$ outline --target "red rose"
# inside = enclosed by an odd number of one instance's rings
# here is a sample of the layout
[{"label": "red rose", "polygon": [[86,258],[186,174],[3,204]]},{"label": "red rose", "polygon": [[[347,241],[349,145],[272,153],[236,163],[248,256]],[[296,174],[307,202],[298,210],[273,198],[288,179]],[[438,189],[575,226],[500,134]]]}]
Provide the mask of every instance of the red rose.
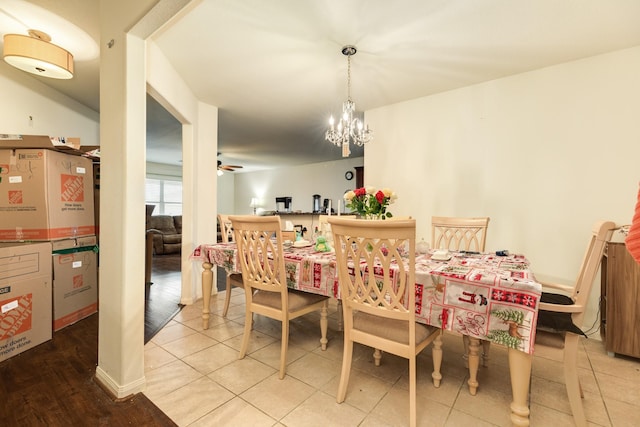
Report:
[{"label": "red rose", "polygon": [[357,197],[360,197],[366,195],[366,190],[363,186],[362,188],[355,189],[354,192]]},{"label": "red rose", "polygon": [[384,202],[385,196],[383,192],[379,190],[375,195],[377,201],[381,204]]}]

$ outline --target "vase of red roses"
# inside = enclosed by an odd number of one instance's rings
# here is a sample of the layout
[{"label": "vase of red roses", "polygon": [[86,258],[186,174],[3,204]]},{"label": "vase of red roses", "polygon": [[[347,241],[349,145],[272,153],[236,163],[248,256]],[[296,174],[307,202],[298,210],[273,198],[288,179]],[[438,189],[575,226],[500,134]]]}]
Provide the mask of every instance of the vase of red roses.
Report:
[{"label": "vase of red roses", "polygon": [[388,188],[378,189],[374,187],[363,187],[348,191],[344,196],[345,207],[358,214],[361,218],[368,219],[384,219],[392,217],[392,213],[387,211],[388,205],[397,199],[396,194]]}]

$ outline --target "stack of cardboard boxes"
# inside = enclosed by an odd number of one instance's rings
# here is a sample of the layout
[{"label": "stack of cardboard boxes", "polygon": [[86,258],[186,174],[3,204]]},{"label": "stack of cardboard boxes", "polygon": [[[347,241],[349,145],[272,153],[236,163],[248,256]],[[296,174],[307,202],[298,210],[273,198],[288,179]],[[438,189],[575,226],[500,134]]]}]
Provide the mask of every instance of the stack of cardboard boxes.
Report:
[{"label": "stack of cardboard boxes", "polygon": [[94,210],[93,162],[79,151],[79,141],[43,136],[30,136],[0,135],[0,242],[0,302],[0,361],[50,339],[53,332],[97,312],[97,246]]}]

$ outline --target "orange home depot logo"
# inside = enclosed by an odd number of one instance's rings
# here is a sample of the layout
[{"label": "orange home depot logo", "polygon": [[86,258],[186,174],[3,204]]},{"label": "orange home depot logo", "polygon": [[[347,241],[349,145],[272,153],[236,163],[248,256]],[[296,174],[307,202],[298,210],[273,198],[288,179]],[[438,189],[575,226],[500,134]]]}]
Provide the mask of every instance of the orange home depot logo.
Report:
[{"label": "orange home depot logo", "polygon": [[11,204],[22,204],[23,202],[23,192],[20,190],[12,190],[8,191],[8,203]]},{"label": "orange home depot logo", "polygon": [[7,164],[0,164],[0,174],[8,174],[9,170],[9,165]]},{"label": "orange home depot logo", "polygon": [[0,311],[0,341],[20,334],[31,329],[32,317],[32,294],[28,294],[6,300],[0,302],[0,307],[10,307],[15,306],[15,308],[9,309],[5,312]]},{"label": "orange home depot logo", "polygon": [[72,282],[73,289],[83,288],[83,275],[77,275],[73,277]]},{"label": "orange home depot logo", "polygon": [[84,192],[83,177],[71,175],[61,174],[61,201],[66,202],[84,202]]}]

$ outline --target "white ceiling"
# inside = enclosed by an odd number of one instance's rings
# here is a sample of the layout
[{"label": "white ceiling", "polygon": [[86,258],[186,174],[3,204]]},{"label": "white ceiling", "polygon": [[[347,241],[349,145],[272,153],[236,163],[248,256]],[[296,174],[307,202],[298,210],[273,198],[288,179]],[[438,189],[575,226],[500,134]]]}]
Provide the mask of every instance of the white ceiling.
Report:
[{"label": "white ceiling", "polygon": [[[361,111],[628,47],[640,45],[640,0],[545,0],[525,1],[503,0],[268,0],[203,0],[194,2],[168,26],[152,37],[200,101],[219,106],[219,149],[223,163],[246,165],[244,170],[331,160],[341,158],[341,150],[323,139],[329,115],[339,113],[346,96],[346,58],[340,52],[343,45],[354,44],[359,51],[352,59],[352,97]],[[149,107],[148,160],[178,164],[180,138],[178,121],[166,121],[161,107],[152,102]],[[76,76],[70,81],[45,81],[50,85],[98,111],[98,64],[95,60],[76,62]],[[98,41],[98,0],[37,1],[28,2],[44,7],[81,28]],[[5,11],[20,0],[0,0],[1,11]]]}]

